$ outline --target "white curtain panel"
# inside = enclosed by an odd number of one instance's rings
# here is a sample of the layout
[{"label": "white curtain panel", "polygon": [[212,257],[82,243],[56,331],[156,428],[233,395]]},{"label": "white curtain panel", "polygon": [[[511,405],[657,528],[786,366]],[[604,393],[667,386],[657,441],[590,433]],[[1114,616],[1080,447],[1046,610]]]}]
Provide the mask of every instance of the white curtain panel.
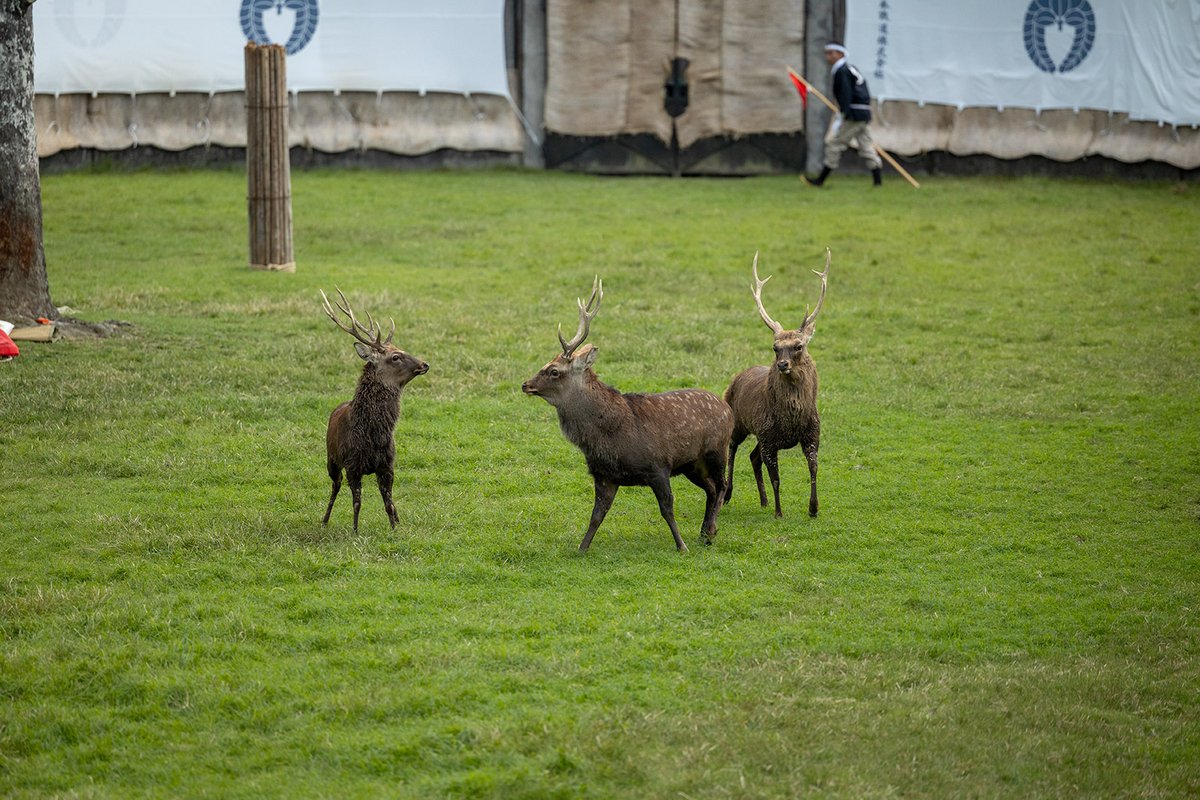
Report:
[{"label": "white curtain panel", "polygon": [[35,92],[48,94],[97,93],[221,92],[244,89],[243,47],[248,40],[288,46],[288,84],[291,91],[399,91],[508,94],[504,33],[504,0],[39,0],[34,6]]},{"label": "white curtain panel", "polygon": [[1200,125],[1200,3],[1195,0],[860,0],[847,0],[847,46],[850,61],[866,76],[873,97],[966,107],[1014,107],[1036,109],[1089,109],[1128,113],[1130,118],[1179,125]]}]

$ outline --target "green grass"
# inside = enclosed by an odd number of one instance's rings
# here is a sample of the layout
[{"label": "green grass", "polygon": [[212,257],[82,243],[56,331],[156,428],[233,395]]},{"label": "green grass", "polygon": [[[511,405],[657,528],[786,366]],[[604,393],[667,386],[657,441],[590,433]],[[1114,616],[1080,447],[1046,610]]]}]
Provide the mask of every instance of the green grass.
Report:
[{"label": "green grass", "polygon": [[[1162,184],[929,179],[920,190],[843,176],[818,193],[789,178],[672,181],[503,172],[456,173],[295,173],[296,275],[248,271],[243,176],[236,173],[73,174],[44,180],[45,240],[53,298],[89,318],[134,321],[136,338],[25,346],[0,375],[0,796],[656,797],[1183,797],[1200,789],[1200,193]],[[825,246],[834,253],[827,299],[811,349],[821,374],[821,517],[807,518],[805,461],[796,450],[782,454],[784,519],[758,507],[745,454],[713,548],[698,545],[703,493],[677,478],[677,515],[691,554],[677,555],[649,489],[623,489],[586,557],[575,554],[593,501],[583,459],[560,435],[552,408],[518,388],[557,352],[556,325],[574,330],[576,300],[600,273],[606,298],[591,332],[600,378],[628,392],[699,386],[719,393],[737,371],[770,358],[770,337],[750,298],[750,257],[759,250],[766,309],[788,327],[815,301]],[[369,478],[357,537],[344,495],[327,530],[318,525],[329,493],[322,442],[328,411],[351,395],[360,366],[349,341],[320,311],[318,289],[337,284],[360,311],[396,318],[396,342],[433,366],[410,385],[397,435],[397,529],[391,530]]]}]

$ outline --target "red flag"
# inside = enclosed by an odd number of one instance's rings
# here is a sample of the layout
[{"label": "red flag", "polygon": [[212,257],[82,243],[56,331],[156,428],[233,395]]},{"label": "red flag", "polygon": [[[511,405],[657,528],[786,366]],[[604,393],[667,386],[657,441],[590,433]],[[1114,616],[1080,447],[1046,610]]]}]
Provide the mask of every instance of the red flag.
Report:
[{"label": "red flag", "polygon": [[796,74],[789,70],[789,76],[798,91],[802,101],[802,106],[805,110],[807,106],[807,86],[803,80]]}]

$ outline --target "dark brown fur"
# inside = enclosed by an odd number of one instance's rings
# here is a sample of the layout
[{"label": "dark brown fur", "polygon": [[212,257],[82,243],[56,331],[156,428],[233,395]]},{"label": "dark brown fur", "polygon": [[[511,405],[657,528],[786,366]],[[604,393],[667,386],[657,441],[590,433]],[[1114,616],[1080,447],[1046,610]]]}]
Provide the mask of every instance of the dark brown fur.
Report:
[{"label": "dark brown fur", "polygon": [[803,365],[798,370],[794,365],[790,374],[782,373],[777,367],[755,366],[741,372],[732,381],[724,396],[734,413],[735,425],[730,441],[726,500],[731,499],[733,484],[733,466],[738,446],[750,435],[756,436],[757,442],[750,455],[762,507],[768,506],[761,466],[766,465],[774,492],[776,517],[782,516],[780,497],[777,453],[800,444],[808,462],[810,477],[810,517],[818,514],[816,483],[820,425],[816,402],[818,380],[815,365],[806,351],[802,350],[800,360]]},{"label": "dark brown fur", "polygon": [[750,435],[756,436],[757,443],[750,455],[762,507],[768,506],[761,466],[766,465],[773,488],[776,518],[782,516],[778,467],[778,452],[800,445],[807,460],[810,474],[809,515],[815,517],[818,513],[817,484],[817,455],[819,446],[820,424],[817,406],[818,379],[816,367],[806,348],[815,331],[815,319],[824,298],[824,278],[828,271],[828,262],[823,278],[821,301],[797,330],[787,331],[768,317],[761,304],[760,292],[765,280],[758,281],[755,268],[756,289],[754,293],[761,316],[774,333],[774,361],[772,366],[755,366],[742,371],[733,380],[723,396],[734,412],[735,422],[729,448],[726,502],[732,497],[735,456],[739,445]]},{"label": "dark brown fur", "polygon": [[354,530],[357,534],[361,502],[361,480],[364,475],[375,474],[379,489],[390,524],[394,528],[399,518],[391,496],[393,483],[395,450],[394,429],[400,415],[400,400],[404,388],[410,380],[429,371],[429,365],[391,344],[391,334],[383,344],[376,334],[374,342],[357,334],[356,330],[374,333],[374,327],[363,329],[348,311],[348,303],[343,309],[354,326],[348,329],[340,325],[326,303],[327,313],[339,326],[356,336],[355,350],[365,363],[353,399],[337,406],[330,416],[327,431],[327,471],[332,482],[332,492],[322,524],[327,525],[342,482],[343,470],[352,493]]},{"label": "dark brown fur", "polygon": [[643,393],[624,394],[599,380],[592,368],[599,350],[589,344],[575,351],[587,333],[589,318],[580,302],[581,320],[579,332],[571,343],[563,342],[564,352],[544,367],[521,387],[526,394],[540,396],[556,408],[563,436],[581,450],[594,481],[595,501],[588,529],[578,549],[586,551],[612,504],[619,486],[649,486],[656,495],[661,514],[669,527],[678,550],[687,551],[674,518],[671,476],[682,474],[706,492],[707,502],[701,532],[705,543],[710,545],[717,532],[716,519],[725,495],[723,478],[727,451],[734,420],[728,405],[713,393],[698,389],[684,389],[655,394]]},{"label": "dark brown fur", "polygon": [[585,552],[611,506],[619,486],[649,486],[653,491],[679,551],[687,551],[674,518],[670,478],[680,473],[706,492],[706,509],[701,531],[705,543],[711,544],[717,532],[716,519],[725,495],[723,479],[728,443],[735,423],[729,406],[713,393],[698,389],[683,389],[658,394],[624,393],[600,381],[590,366],[598,351],[589,344],[572,358],[558,357],[522,386],[527,394],[541,396],[556,408],[563,436],[582,451],[595,487],[595,502],[589,525],[579,549]]}]

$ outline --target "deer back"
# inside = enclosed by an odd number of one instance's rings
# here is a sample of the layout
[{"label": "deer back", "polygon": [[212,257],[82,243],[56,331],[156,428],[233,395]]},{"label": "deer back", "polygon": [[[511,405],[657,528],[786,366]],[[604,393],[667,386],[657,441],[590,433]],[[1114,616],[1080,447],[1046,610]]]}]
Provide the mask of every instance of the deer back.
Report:
[{"label": "deer back", "polygon": [[686,389],[660,393],[623,393],[602,382],[589,368],[581,390],[556,407],[563,436],[582,450],[591,473],[605,475],[621,482],[665,468],[673,472],[679,467],[697,461],[703,453],[725,449],[734,425],[733,413],[722,399],[704,390]]},{"label": "deer back", "polygon": [[624,395],[635,420],[635,435],[649,443],[664,461],[674,466],[694,462],[704,453],[717,448],[723,449],[732,431],[734,419],[731,409],[723,399],[705,390],[690,388],[658,393],[632,393]]}]

